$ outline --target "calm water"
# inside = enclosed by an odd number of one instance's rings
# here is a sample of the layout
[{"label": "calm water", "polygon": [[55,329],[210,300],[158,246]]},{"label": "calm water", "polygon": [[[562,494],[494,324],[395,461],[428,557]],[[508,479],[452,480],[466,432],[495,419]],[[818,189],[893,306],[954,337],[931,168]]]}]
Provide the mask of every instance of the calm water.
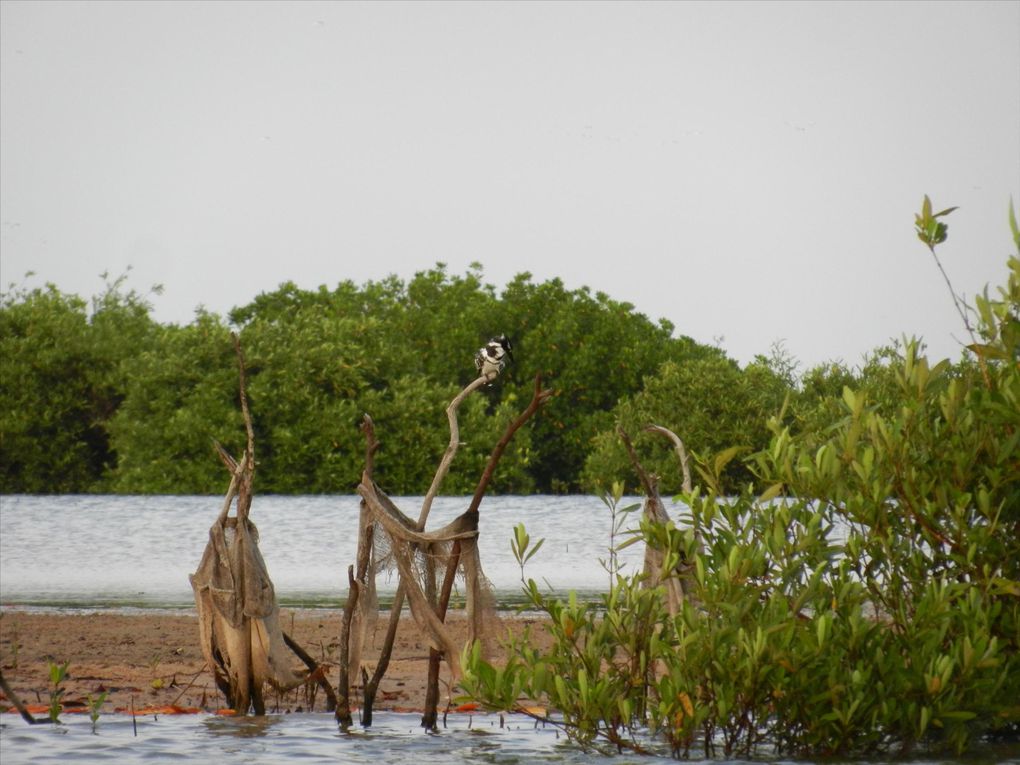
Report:
[{"label": "calm water", "polygon": [[[0,604],[75,607],[188,607],[194,603],[188,577],[197,567],[222,501],[216,497],[145,496],[0,496]],[[520,572],[509,548],[513,525],[524,522],[533,540],[545,537],[544,547],[527,565],[527,575],[558,590],[575,589],[588,594],[606,589],[609,579],[598,558],[606,558],[610,526],[609,512],[599,498],[582,496],[488,497],[481,506],[480,545],[483,567],[502,601],[511,600],[520,592]],[[256,497],[250,515],[260,530],[260,547],[282,605],[336,606],[346,597],[346,568],[355,561],[358,497],[352,496]],[[429,528],[437,528],[466,509],[470,498],[437,498],[430,515]],[[422,503],[421,496],[394,499],[405,513],[416,518]],[[636,545],[622,552],[621,559],[631,566],[640,565],[641,552]],[[380,592],[394,592],[396,580],[380,580]]]}]

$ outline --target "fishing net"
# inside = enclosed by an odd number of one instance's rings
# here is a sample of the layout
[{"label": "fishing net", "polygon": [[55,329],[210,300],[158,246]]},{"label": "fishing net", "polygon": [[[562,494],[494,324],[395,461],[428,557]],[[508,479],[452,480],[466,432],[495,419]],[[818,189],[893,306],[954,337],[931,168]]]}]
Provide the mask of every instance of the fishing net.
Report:
[{"label": "fishing net", "polygon": [[363,645],[374,626],[377,610],[376,578],[381,575],[396,573],[414,621],[431,647],[442,652],[454,677],[458,677],[460,650],[450,628],[436,612],[437,592],[437,574],[442,578],[457,544],[459,551],[457,566],[457,581],[465,600],[469,644],[477,639],[486,647],[497,630],[498,620],[491,584],[483,573],[477,546],[479,515],[477,511],[466,512],[438,530],[429,532],[419,531],[416,522],[409,518],[373,483],[363,483],[357,488],[363,498],[360,523],[362,539],[371,539],[372,553],[366,578],[357,584],[361,589],[351,631],[350,667],[359,667]]},{"label": "fishing net", "polygon": [[303,681],[302,673],[294,672],[287,662],[293,657],[284,640],[274,588],[258,546],[258,528],[247,518],[246,502],[238,501],[238,517],[228,517],[229,497],[226,506],[210,529],[208,542],[197,570],[190,578],[196,601],[203,654],[230,706],[244,713],[252,703],[257,714],[265,713],[261,690],[266,682],[280,690],[292,689]]}]

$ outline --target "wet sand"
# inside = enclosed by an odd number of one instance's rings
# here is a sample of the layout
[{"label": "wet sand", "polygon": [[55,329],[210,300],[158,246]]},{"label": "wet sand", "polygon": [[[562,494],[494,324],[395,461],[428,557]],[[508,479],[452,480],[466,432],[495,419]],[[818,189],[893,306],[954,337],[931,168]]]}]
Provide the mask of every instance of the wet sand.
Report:
[{"label": "wet sand", "polygon": [[[172,706],[215,711],[225,704],[206,665],[200,648],[197,616],[191,614],[102,612],[73,614],[32,612],[9,608],[0,613],[0,661],[6,681],[27,705],[47,705],[50,687],[48,662],[69,663],[63,701],[68,712],[105,691],[109,694],[102,708],[103,714]],[[380,686],[375,706],[376,710],[417,711],[423,706],[428,646],[409,616],[403,617],[389,668]],[[335,688],[337,681],[336,661],[341,618],[340,611],[299,611],[281,609],[281,626],[316,660],[327,665],[330,682]],[[313,685],[281,694],[267,688],[267,710],[271,712],[325,711],[325,696],[321,689]],[[374,666],[385,633],[386,615],[381,615],[375,636],[366,647],[365,662]],[[515,634],[539,620],[506,613],[503,617],[503,635],[509,627]],[[449,670],[444,665],[441,687],[441,708],[458,694],[449,687]],[[467,636],[463,622],[451,614],[450,623],[460,630],[459,643]],[[360,692],[354,691],[351,703],[360,707]],[[11,706],[9,701],[0,694],[0,710]],[[295,655],[294,668],[304,667]],[[501,647],[492,659],[500,661]]]}]

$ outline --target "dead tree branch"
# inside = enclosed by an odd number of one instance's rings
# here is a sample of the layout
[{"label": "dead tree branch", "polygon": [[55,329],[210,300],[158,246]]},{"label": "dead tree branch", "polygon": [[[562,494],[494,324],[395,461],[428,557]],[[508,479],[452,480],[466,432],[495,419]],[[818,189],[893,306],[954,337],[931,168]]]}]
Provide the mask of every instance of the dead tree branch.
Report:
[{"label": "dead tree branch", "polygon": [[[285,637],[279,623],[279,611],[273,586],[258,546],[258,531],[249,518],[253,495],[253,477],[255,469],[254,431],[246,393],[246,372],[243,352],[236,334],[232,334],[239,367],[239,396],[247,437],[246,449],[239,463],[218,443],[214,442],[219,456],[232,476],[221,511],[209,532],[209,540],[197,570],[190,578],[195,595],[199,619],[200,642],[207,663],[212,669],[215,680],[230,706],[242,715],[251,709],[258,715],[265,714],[264,685],[268,683],[281,690],[292,688],[310,679],[287,666],[288,646],[307,664],[311,661],[313,675],[322,673],[310,658]],[[236,501],[236,517],[229,517],[230,508]]]},{"label": "dead tree branch", "polygon": [[[533,397],[529,405],[507,428],[493,450],[477,485],[470,505],[467,512],[477,514],[483,498],[497,466],[504,452],[516,433],[548,400],[554,394],[551,389],[541,389],[541,376],[536,374]],[[435,729],[438,721],[438,687],[440,663],[444,654],[436,648],[430,648],[425,709],[421,725],[429,730]],[[461,545],[458,540],[454,544],[448,559],[437,609],[437,614],[441,622],[445,621],[454,580],[460,560]]]},{"label": "dead tree branch", "polygon": [[688,453],[682,440],[672,431],[665,427],[653,424],[646,427],[644,431],[649,432],[657,433],[664,436],[670,440],[673,444],[679,460],[683,476],[682,489],[684,493],[689,494],[693,492]]},{"label": "dead tree branch", "polygon": [[433,502],[442,482],[446,476],[460,443],[458,419],[458,411],[462,403],[469,395],[487,382],[488,378],[481,376],[474,380],[467,386],[451,401],[446,410],[450,428],[450,440],[435,474],[431,485],[424,499],[418,523],[419,530],[423,530]]},{"label": "dead tree branch", "polygon": [[[431,507],[449,470],[460,444],[458,414],[460,406],[469,395],[488,381],[483,375],[468,384],[449,404],[446,411],[450,429],[450,439],[422,504],[417,525],[419,531],[424,530]],[[390,617],[383,645],[372,677],[364,683],[363,698],[362,724],[367,727],[371,725],[374,701],[378,691],[378,687],[388,667],[405,598],[404,584],[401,577],[390,611]],[[373,482],[372,473],[375,435],[374,427],[366,431],[366,467],[363,473],[363,485],[371,486]],[[432,581],[432,586],[426,594],[431,602],[435,601],[434,569],[426,579]],[[359,561],[362,547],[359,539]],[[351,657],[348,655],[348,665],[352,666]],[[359,579],[361,574],[361,567],[359,562]],[[361,502],[364,509],[365,497]],[[372,422],[366,415],[367,423]]]},{"label": "dead tree branch", "polygon": [[[341,624],[339,666],[339,700],[336,710],[336,718],[342,729],[348,729],[353,723],[350,708],[350,673],[352,666],[356,672],[360,666],[361,644],[361,630],[352,628],[356,616],[362,613],[366,605],[361,598],[361,591],[367,588],[367,575],[371,561],[374,542],[374,525],[368,522],[368,510],[364,499],[360,501],[359,534],[356,565],[348,568],[349,590]],[[371,417],[365,413],[361,428],[366,440],[363,480],[372,481],[374,469],[374,457],[379,445]],[[352,648],[352,632],[357,635]]]},{"label": "dead tree branch", "polygon": [[283,638],[285,643],[309,669],[309,675],[305,682],[315,681],[323,690],[327,698],[327,711],[334,711],[337,707],[337,697],[325,674],[324,666],[320,664],[309,654],[287,633],[283,631]]}]

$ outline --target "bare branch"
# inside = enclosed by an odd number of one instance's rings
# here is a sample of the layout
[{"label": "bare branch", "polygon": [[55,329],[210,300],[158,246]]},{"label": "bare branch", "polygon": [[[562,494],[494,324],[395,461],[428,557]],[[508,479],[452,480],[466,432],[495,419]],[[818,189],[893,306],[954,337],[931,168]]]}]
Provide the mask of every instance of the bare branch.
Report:
[{"label": "bare branch", "polygon": [[10,700],[19,713],[26,722],[32,725],[51,722],[49,719],[37,719],[31,714],[12,688],[9,685],[3,675],[2,670],[0,670],[0,690],[2,690],[8,700]]},{"label": "bare branch", "polygon": [[254,432],[246,392],[246,369],[244,356],[238,335],[232,332],[231,337],[234,344],[239,366],[239,394],[241,407],[247,435],[247,458],[251,463],[251,469],[253,473],[255,464],[254,453]]},{"label": "bare branch", "polygon": [[473,381],[458,394],[451,402],[446,410],[450,427],[450,440],[424,501],[418,521],[419,530],[423,529],[435,497],[438,493],[441,484],[448,472],[460,442],[459,437],[459,427],[457,417],[458,409],[467,396],[489,381],[485,376],[480,376]]},{"label": "bare branch", "polygon": [[[515,434],[548,400],[553,394],[552,389],[541,389],[541,376],[536,374],[533,397],[528,407],[512,422],[508,425],[503,435],[494,448],[479,481],[467,512],[476,514],[499,461]],[[438,716],[438,687],[440,663],[443,655],[442,650],[430,649],[426,690],[425,712],[422,719],[422,726],[430,730],[436,727]],[[444,623],[461,554],[461,544],[458,539],[453,545],[448,559],[441,592],[436,608],[439,621]]]},{"label": "bare branch", "polygon": [[658,479],[653,475],[648,473],[639,460],[628,433],[620,426],[617,431],[626,449],[631,462],[647,497],[658,497]]},{"label": "bare branch", "polygon": [[477,511],[497,465],[506,447],[513,438],[516,432],[550,399],[555,392],[551,389],[541,389],[541,375],[535,376],[533,397],[529,405],[507,428],[502,437],[493,450],[477,486],[471,504],[468,508],[468,512]]},{"label": "bare branch", "polygon": [[682,488],[685,493],[689,494],[693,492],[688,454],[682,440],[672,431],[662,426],[651,424],[644,429],[648,432],[659,433],[672,441],[681,466],[683,478]]}]

